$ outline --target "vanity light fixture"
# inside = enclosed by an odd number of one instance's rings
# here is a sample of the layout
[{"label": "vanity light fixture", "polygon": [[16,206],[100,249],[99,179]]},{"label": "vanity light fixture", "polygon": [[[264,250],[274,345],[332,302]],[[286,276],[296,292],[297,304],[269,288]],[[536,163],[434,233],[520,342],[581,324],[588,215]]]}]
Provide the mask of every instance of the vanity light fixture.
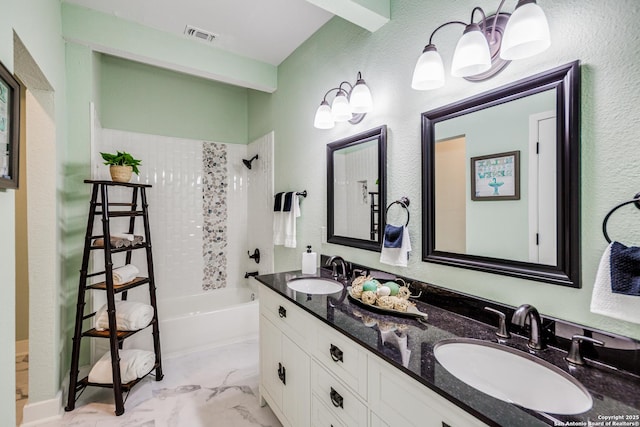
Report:
[{"label": "vanity light fixture", "polygon": [[[332,88],[326,92],[320,105],[316,111],[314,122],[314,127],[321,129],[328,129],[333,128],[336,122],[341,122],[348,121],[352,124],[357,124],[363,119],[367,112],[372,111],[373,107],[371,93],[362,76],[358,71],[356,83],[353,85],[346,81],[341,82],[338,87]],[[337,91],[330,107],[327,100],[327,96],[333,91]]]},{"label": "vanity light fixture", "polygon": [[[476,6],[472,11],[470,24],[460,21],[449,21],[436,28],[431,34],[429,40],[415,66],[412,81],[412,88],[418,90],[430,90],[444,86],[444,68],[442,59],[432,41],[435,33],[444,27],[453,24],[460,24],[466,28],[457,43],[452,61],[451,74],[456,77],[462,77],[469,81],[475,82],[489,79],[506,67],[513,60],[527,58],[546,50],[550,45],[550,34],[547,20],[543,10],[537,5],[536,0],[519,0],[512,15],[501,11],[506,0],[501,0],[496,13],[488,18],[482,8]],[[477,11],[483,18],[477,23],[473,22]]]}]

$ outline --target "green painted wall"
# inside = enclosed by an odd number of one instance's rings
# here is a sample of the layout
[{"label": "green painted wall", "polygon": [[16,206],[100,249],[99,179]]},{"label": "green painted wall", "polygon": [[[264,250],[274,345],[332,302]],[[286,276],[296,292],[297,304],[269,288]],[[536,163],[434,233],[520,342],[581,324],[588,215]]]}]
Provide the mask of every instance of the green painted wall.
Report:
[{"label": "green painted wall", "polygon": [[[23,1],[3,1],[0,17],[0,60],[12,73],[14,69],[13,31],[16,32],[55,90],[55,121],[61,124],[56,127],[57,150],[60,154],[65,131],[64,123],[64,44],[61,36],[61,19],[59,2],[47,0],[25,0]],[[15,315],[15,252],[14,247],[15,225],[14,191],[0,191],[0,235],[4,237],[0,243],[0,291],[2,295],[0,299],[0,376],[3,380],[0,386],[0,425],[7,426],[15,425],[15,349],[14,345]],[[33,362],[35,371],[41,373],[38,383],[33,385],[33,396],[30,389],[30,401],[53,398],[59,387],[56,365],[58,359],[57,348],[49,342],[34,344],[33,348],[39,351]],[[59,309],[56,298],[51,298],[48,294],[39,299],[31,302],[30,311],[36,313],[43,308],[48,312],[50,308],[59,315]],[[59,278],[54,275],[46,286],[51,295],[55,296],[59,288]],[[58,315],[51,318],[39,319],[42,324],[50,325],[55,330]],[[56,159],[49,159],[60,165],[60,156]],[[49,176],[51,182],[56,182],[57,176]],[[55,210],[45,214],[56,216]],[[57,257],[54,251],[48,256]],[[51,341],[58,341],[53,336]]]},{"label": "green painted wall", "polygon": [[150,134],[198,139],[220,142],[247,144],[248,140],[248,100],[247,89],[208,80],[110,56],[103,55],[100,64],[100,120],[103,127]]},{"label": "green painted wall", "polygon": [[[513,63],[490,81],[473,83],[447,76],[447,86],[436,91],[420,92],[411,89],[410,83],[414,65],[433,29],[445,21],[466,19],[477,1],[404,0],[392,2],[392,21],[373,34],[335,17],[281,64],[278,71],[278,90],[270,96],[250,92],[250,139],[273,129],[276,137],[275,156],[275,191],[307,188],[309,195],[302,204],[302,215],[298,222],[298,249],[276,248],[276,271],[300,268],[300,252],[308,243],[328,254],[336,254],[357,262],[390,270],[421,280],[516,306],[526,302],[537,306],[542,313],[639,338],[639,326],[589,313],[589,307],[596,268],[606,243],[600,230],[602,219],[611,207],[640,191],[637,170],[640,158],[637,142],[640,126],[637,111],[640,94],[635,88],[640,77],[637,22],[640,17],[640,9],[633,0],[606,2],[607,13],[603,14],[603,2],[594,0],[539,1],[550,20],[552,47],[540,56]],[[421,262],[422,229],[421,218],[420,117],[421,113],[571,61],[582,60],[581,175],[582,289],[572,289],[497,275]],[[325,145],[330,142],[384,124],[388,124],[388,201],[407,195],[411,200],[411,222],[409,229],[414,251],[407,269],[399,269],[380,264],[376,253],[321,242],[321,229],[326,223]],[[312,127],[314,113],[324,93],[344,80],[354,81],[358,70],[362,72],[373,94],[375,110],[358,125],[339,124],[332,130],[317,130]],[[636,217],[627,219],[622,215],[610,232],[630,244],[640,244],[640,227]],[[460,28],[449,27],[436,34],[435,41],[448,69]]]},{"label": "green painted wall", "polygon": [[[62,263],[63,279],[61,297],[61,337],[63,345],[60,351],[60,382],[64,381],[69,372],[71,357],[71,345],[73,336],[79,279],[89,207],[90,187],[82,181],[90,178],[91,128],[91,103],[97,99],[94,82],[99,74],[99,62],[92,51],[87,47],[67,42],[66,49],[66,59],[68,135],[63,162],[64,184],[61,195],[63,207],[63,221],[65,230],[62,249]],[[86,342],[83,346],[84,353],[89,350]]]}]

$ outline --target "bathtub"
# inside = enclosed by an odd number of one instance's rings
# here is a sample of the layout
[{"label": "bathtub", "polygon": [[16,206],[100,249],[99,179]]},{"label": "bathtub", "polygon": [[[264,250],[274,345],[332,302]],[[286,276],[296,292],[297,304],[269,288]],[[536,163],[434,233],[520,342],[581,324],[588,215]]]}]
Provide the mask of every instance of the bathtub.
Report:
[{"label": "bathtub", "polygon": [[[163,357],[183,354],[199,350],[258,337],[258,325],[259,311],[257,293],[247,288],[228,288],[209,291],[198,294],[158,301],[158,311],[161,349]],[[151,350],[153,346],[151,327],[133,336],[125,341],[125,348],[138,348]]]}]

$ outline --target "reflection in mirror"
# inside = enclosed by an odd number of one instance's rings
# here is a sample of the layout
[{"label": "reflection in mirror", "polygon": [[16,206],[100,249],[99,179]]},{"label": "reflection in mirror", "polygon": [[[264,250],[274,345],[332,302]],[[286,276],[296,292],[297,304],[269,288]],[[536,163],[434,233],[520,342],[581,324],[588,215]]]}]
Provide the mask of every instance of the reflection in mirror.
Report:
[{"label": "reflection in mirror", "polygon": [[423,260],[570,286],[579,287],[579,203],[578,72],[578,62],[567,65],[476,97],[423,114],[423,189],[425,194],[423,211],[424,233]]},{"label": "reflection in mirror", "polygon": [[378,229],[383,222],[383,211],[379,207],[385,205],[386,133],[386,125],[331,143],[327,145],[327,190],[328,210],[327,214],[328,230],[327,242],[380,251],[382,238]]},{"label": "reflection in mirror", "polygon": [[[440,122],[435,125],[435,222],[436,250],[441,251],[556,265],[556,229],[555,206],[556,193],[555,164],[556,135],[555,112],[556,89],[552,89]],[[505,152],[514,152],[513,158],[499,156]],[[515,194],[515,186],[521,188],[517,198],[506,194]],[[551,213],[546,221],[539,221],[539,216]],[[536,240],[545,244],[541,247],[536,244]],[[471,161],[474,157],[482,160]]]}]

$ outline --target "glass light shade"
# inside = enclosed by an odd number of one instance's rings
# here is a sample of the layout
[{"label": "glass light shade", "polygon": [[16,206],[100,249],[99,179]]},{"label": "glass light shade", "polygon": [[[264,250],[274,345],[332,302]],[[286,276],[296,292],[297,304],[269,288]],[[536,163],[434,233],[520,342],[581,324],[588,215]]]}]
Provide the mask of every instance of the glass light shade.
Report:
[{"label": "glass light shade", "polygon": [[331,114],[334,121],[338,122],[342,122],[350,120],[352,116],[351,108],[345,92],[341,90],[337,94],[332,103],[331,110]]},{"label": "glass light shade", "polygon": [[550,45],[550,33],[548,23],[544,11],[535,2],[523,3],[521,0],[509,19],[506,26],[501,46],[500,57],[506,60],[514,60],[526,58],[537,54],[547,49]]},{"label": "glass light shade", "polygon": [[463,77],[472,76],[487,71],[491,66],[491,56],[487,40],[480,28],[478,24],[469,24],[465,30],[462,36],[457,43],[452,62],[451,75],[458,77]]},{"label": "glass light shade", "polygon": [[323,101],[316,111],[314,122],[314,127],[320,129],[330,129],[334,127],[334,121],[331,113],[331,109],[329,105],[326,101]]},{"label": "glass light shade", "polygon": [[373,110],[373,106],[371,93],[369,89],[363,79],[359,79],[356,83],[350,94],[349,101],[352,113],[358,114],[371,112]]},{"label": "glass light shade", "polygon": [[413,89],[420,90],[432,90],[444,86],[444,67],[442,59],[434,45],[431,44],[426,46],[423,52],[419,58],[415,66],[411,85]]}]

